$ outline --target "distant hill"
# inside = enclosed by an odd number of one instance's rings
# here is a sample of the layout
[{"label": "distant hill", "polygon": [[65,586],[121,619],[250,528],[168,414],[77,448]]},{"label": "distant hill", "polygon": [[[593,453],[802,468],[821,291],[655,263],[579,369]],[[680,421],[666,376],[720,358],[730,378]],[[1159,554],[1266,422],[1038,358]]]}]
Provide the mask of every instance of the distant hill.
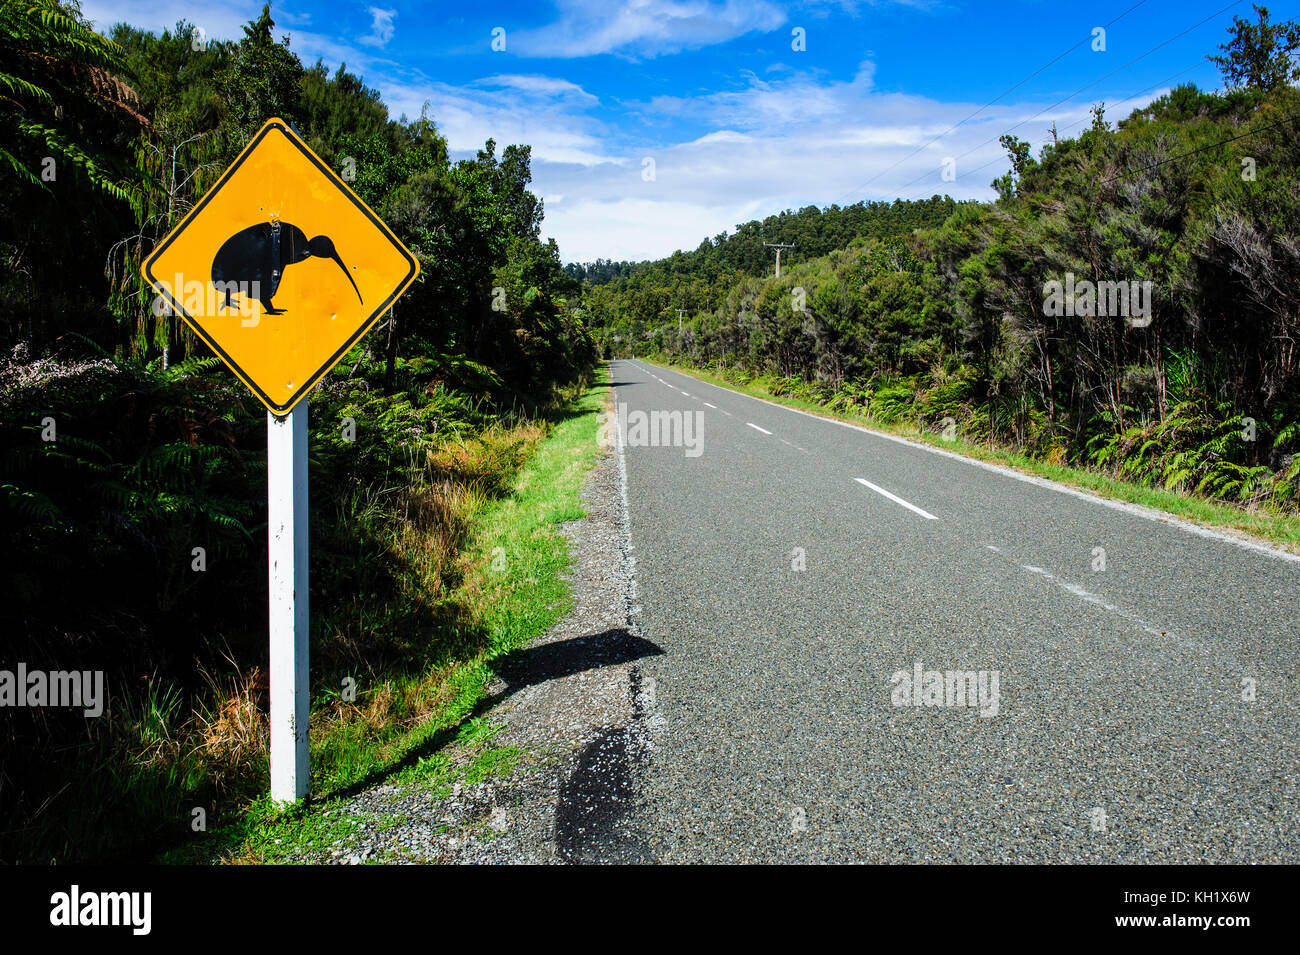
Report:
[{"label": "distant hill", "polygon": [[591,263],[569,263],[564,269],[575,279],[593,285],[603,285],[620,278],[643,278],[656,272],[710,280],[732,271],[760,277],[772,269],[774,255],[763,242],[791,243],[796,247],[783,253],[783,264],[810,260],[851,244],[856,239],[873,239],[908,234],[914,230],[934,228],[943,223],[960,204],[948,196],[934,196],[928,199],[861,202],[843,207],[833,205],[824,209],[811,205],[796,211],[788,211],[739,225],[733,235],[724,232],[712,238],[705,238],[693,252],[678,251],[666,258],[652,261],[632,262],[599,259]]}]

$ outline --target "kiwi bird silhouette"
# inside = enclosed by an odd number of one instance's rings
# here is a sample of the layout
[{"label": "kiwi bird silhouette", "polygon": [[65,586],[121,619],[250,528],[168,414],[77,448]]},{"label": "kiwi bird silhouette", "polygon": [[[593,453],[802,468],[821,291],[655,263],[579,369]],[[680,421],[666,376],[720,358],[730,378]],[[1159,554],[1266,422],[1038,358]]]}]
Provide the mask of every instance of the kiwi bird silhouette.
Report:
[{"label": "kiwi bird silhouette", "polygon": [[313,257],[330,259],[337,264],[354,288],[359,300],[363,302],[359,290],[330,238],[324,234],[308,239],[302,230],[287,222],[279,222],[278,243],[271,223],[263,222],[248,227],[229,237],[217,251],[212,264],[212,283],[240,283],[237,287],[225,284],[225,308],[233,306],[232,295],[235,290],[256,289],[265,314],[281,314],[285,310],[275,308],[272,303],[285,268]]}]

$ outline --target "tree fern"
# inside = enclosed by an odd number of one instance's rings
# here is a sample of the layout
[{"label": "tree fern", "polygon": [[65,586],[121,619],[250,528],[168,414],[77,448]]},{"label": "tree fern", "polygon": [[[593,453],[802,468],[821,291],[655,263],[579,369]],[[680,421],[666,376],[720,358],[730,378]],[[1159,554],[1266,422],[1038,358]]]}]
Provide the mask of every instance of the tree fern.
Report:
[{"label": "tree fern", "polygon": [[[49,186],[33,173],[20,154],[34,149],[59,157],[82,172],[90,184],[105,194],[127,201],[131,199],[124,185],[113,180],[89,152],[54,125],[67,96],[76,95],[87,101],[90,71],[121,72],[123,50],[62,8],[53,0],[3,0],[0,4],[0,112],[0,126],[8,127],[8,134],[0,142],[0,161],[30,186],[49,191]],[[44,122],[37,115],[49,117]]]}]

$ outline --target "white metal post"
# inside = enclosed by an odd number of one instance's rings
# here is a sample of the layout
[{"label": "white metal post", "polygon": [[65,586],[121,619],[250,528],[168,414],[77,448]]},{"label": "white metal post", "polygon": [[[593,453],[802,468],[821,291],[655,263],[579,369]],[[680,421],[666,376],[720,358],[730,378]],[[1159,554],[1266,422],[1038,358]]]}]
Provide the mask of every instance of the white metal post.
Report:
[{"label": "white metal post", "polygon": [[271,795],[274,802],[293,802],[306,797],[309,787],[308,729],[310,696],[309,667],[307,400],[300,401],[284,418],[267,413],[268,538],[269,542],[270,729],[270,759]]}]

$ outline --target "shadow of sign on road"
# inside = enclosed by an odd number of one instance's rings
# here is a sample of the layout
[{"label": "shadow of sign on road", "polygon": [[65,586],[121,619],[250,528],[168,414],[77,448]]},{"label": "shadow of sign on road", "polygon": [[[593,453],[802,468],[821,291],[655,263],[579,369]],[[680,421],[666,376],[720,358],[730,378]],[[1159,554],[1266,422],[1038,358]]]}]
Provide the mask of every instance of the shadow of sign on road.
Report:
[{"label": "shadow of sign on road", "polygon": [[514,651],[494,663],[497,674],[507,687],[486,699],[480,708],[487,709],[524,688],[597,668],[628,663],[650,656],[662,655],[664,651],[652,641],[632,634],[622,627],[595,634],[529,647]]}]

